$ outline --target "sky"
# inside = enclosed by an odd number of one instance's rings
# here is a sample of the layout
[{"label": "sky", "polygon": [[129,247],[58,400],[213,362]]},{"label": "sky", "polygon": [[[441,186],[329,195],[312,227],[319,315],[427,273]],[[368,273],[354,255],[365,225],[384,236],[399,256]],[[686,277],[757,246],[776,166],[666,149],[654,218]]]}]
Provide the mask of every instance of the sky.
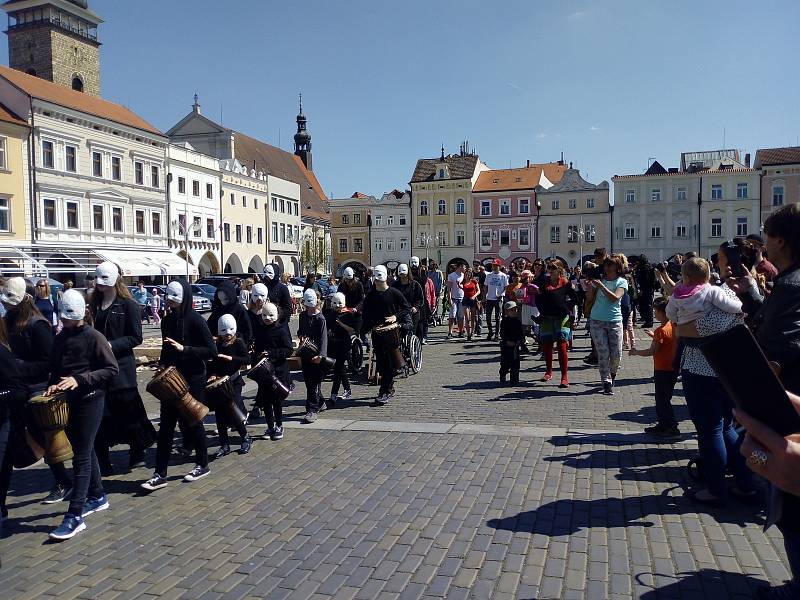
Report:
[{"label": "sky", "polygon": [[[394,188],[407,189],[417,159],[438,157],[442,143],[447,153],[455,153],[466,139],[486,164],[495,169],[556,160],[562,155],[595,184],[614,175],[644,172],[653,157],[666,167],[678,166],[681,152],[731,147],[754,153],[758,147],[797,145],[800,134],[800,80],[798,74],[800,1],[641,0],[564,1],[410,0],[306,0],[302,3],[267,0],[90,0],[90,7],[107,21],[100,27],[103,97],[127,106],[165,132],[188,113],[196,92],[206,116],[229,127],[291,151],[300,91],[313,142],[314,170],[329,197],[346,197],[357,191],[377,196]],[[6,44],[0,44],[0,62],[8,63]]]}]

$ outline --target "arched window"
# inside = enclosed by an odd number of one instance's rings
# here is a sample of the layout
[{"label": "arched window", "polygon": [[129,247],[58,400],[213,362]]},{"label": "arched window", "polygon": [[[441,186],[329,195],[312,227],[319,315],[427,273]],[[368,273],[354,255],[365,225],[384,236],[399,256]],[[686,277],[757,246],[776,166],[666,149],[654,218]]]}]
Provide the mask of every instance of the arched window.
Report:
[{"label": "arched window", "polygon": [[440,199],[437,204],[438,208],[438,213],[439,215],[443,215],[447,214],[447,205],[446,200],[442,199]]},{"label": "arched window", "polygon": [[464,199],[460,198],[457,200],[456,209],[456,214],[465,214],[465,203]]},{"label": "arched window", "polygon": [[420,202],[419,209],[419,214],[422,215],[428,215],[428,205],[427,201],[424,200]]},{"label": "arched window", "polygon": [[84,90],[84,84],[80,77],[78,76],[74,76],[72,82],[72,89],[79,92],[83,92]]}]

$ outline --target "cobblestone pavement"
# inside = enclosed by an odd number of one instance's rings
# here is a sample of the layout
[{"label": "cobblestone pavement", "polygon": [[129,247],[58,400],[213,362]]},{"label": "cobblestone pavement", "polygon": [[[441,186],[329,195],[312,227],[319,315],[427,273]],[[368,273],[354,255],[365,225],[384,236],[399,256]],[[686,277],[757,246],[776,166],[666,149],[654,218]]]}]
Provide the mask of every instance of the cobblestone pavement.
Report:
[{"label": "cobblestone pavement", "polygon": [[[313,428],[290,422],[284,441],[258,440],[248,456],[231,455],[212,464],[212,475],[189,485],[179,480],[191,465],[173,464],[168,487],[149,496],[138,494],[138,483],[150,473],[144,469],[106,479],[112,508],[87,518],[88,529],[73,540],[58,545],[46,543],[46,533],[57,524],[64,505],[44,506],[37,502],[50,485],[46,469],[39,466],[16,474],[11,487],[9,535],[0,542],[2,598],[159,598],[380,599],[444,598],[507,599],[576,598],[750,598],[755,587],[788,578],[779,533],[761,531],[762,517],[751,508],[734,503],[726,510],[705,511],[683,496],[688,480],[685,464],[697,452],[690,436],[676,444],[652,444],[637,432],[653,417],[646,359],[625,359],[618,394],[610,399],[591,393],[596,371],[576,369],[568,394],[536,382],[507,389],[481,383],[495,380],[494,352],[490,345],[453,342],[427,345],[423,373],[399,382],[399,396],[383,409],[369,405],[374,388],[356,387],[356,401],[325,413]],[[539,371],[523,373],[523,382],[538,380]],[[373,423],[373,432],[345,424]],[[288,412],[296,417],[303,408],[295,401]],[[520,436],[515,426],[530,426]]]}]

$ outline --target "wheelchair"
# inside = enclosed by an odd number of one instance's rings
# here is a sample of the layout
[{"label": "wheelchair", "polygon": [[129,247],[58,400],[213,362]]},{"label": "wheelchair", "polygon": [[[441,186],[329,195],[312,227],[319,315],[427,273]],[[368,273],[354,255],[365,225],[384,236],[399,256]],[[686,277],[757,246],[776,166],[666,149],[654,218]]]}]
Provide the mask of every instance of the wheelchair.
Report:
[{"label": "wheelchair", "polygon": [[[417,374],[421,371],[423,363],[423,348],[420,337],[412,332],[410,328],[406,331],[404,327],[404,333],[401,339],[400,349],[405,365],[398,372],[406,377]],[[377,383],[377,374],[376,361],[374,352],[369,351],[369,361],[367,365],[367,378],[370,383]]]},{"label": "wheelchair", "polygon": [[348,365],[351,376],[358,377],[361,375],[365,365],[364,364],[365,351],[364,344],[358,335],[351,335],[351,345]]}]

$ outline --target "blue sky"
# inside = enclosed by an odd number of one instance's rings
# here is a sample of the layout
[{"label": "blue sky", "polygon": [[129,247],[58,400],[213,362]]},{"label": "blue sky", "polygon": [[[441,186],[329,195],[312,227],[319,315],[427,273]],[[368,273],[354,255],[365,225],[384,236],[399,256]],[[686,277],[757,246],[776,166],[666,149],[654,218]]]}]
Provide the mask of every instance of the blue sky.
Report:
[{"label": "blue sky", "polygon": [[[754,152],[756,148],[796,144],[800,133],[800,80],[797,76],[797,58],[800,54],[800,1],[685,1],[616,0],[571,2],[449,0],[388,2],[359,0],[284,2],[265,0],[90,0],[90,6],[107,20],[101,29],[104,97],[128,106],[165,131],[188,112],[194,92],[199,94],[204,113],[228,126],[289,150],[300,90],[313,139],[315,171],[329,196],[342,197],[357,191],[373,194],[407,186],[417,158],[437,156],[442,142],[450,153],[466,138],[490,167],[503,168],[558,159],[561,151],[593,182],[646,169],[648,158],[655,157],[666,167],[678,165],[680,151],[717,149],[723,145]],[[0,59],[7,64],[6,44],[2,44]]]}]

